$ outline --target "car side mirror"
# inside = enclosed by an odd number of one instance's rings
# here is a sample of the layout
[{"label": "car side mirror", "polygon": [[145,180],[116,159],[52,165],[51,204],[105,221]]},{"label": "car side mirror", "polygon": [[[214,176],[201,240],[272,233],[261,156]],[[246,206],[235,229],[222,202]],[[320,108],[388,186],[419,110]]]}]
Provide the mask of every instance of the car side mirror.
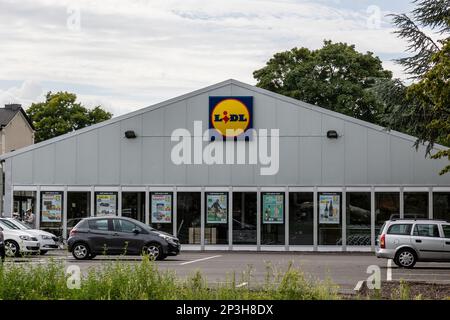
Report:
[{"label": "car side mirror", "polygon": [[135,228],[132,230],[134,234],[139,234],[140,233],[139,229]]}]

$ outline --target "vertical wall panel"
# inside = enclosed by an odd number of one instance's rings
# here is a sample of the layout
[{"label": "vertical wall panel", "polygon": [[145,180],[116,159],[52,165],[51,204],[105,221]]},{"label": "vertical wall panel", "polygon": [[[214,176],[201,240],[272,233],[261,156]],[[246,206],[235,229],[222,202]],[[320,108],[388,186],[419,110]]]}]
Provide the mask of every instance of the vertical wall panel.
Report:
[{"label": "vertical wall panel", "polygon": [[368,129],[368,184],[390,184],[391,182],[390,158],[389,137],[385,132],[380,132],[373,130]]},{"label": "vertical wall panel", "polygon": [[82,185],[94,185],[98,183],[98,130],[93,130],[81,134],[77,136],[76,179],[76,183]]},{"label": "vertical wall panel", "polygon": [[367,184],[367,147],[367,128],[359,125],[346,122],[345,125],[344,137],[343,137],[345,144],[345,174],[346,172],[345,182],[347,185],[356,184]]},{"label": "vertical wall panel", "polygon": [[339,136],[344,135],[344,121],[330,116],[323,115],[322,120],[322,133],[323,137],[322,142],[322,183],[326,185],[344,185],[345,169],[345,158],[344,145],[345,137],[340,137],[337,139],[328,139],[326,136],[328,130],[336,130]]},{"label": "vertical wall panel", "polygon": [[[202,94],[193,97],[187,100],[186,126],[193,135],[194,133],[194,121],[202,121],[202,133],[208,129],[209,123],[208,119],[209,109],[209,94]],[[208,167],[200,164],[193,164],[187,168],[186,173],[186,178],[189,184],[194,185],[207,185],[209,177]],[[203,146],[209,142],[205,142],[201,141]],[[193,151],[193,145],[192,148]]]},{"label": "vertical wall panel", "polygon": [[164,108],[164,141],[165,141],[163,153],[164,156],[163,161],[165,167],[164,170],[164,183],[169,184],[184,184],[186,181],[186,165],[175,165],[171,159],[171,150],[178,142],[171,142],[170,138],[173,131],[180,128],[186,128],[186,106],[187,108],[186,100],[169,105]]},{"label": "vertical wall panel", "polygon": [[391,155],[391,160],[390,165],[391,169],[392,181],[395,184],[408,184],[412,182],[413,172],[412,167],[413,157],[414,155],[413,142],[407,141],[403,139],[392,136],[390,138],[391,143],[390,147]]},{"label": "vertical wall panel", "polygon": [[121,170],[120,166],[121,160],[121,142],[124,138],[121,129],[120,122],[98,129],[98,135],[99,147],[98,151],[99,155],[99,180],[102,185],[115,185],[120,184],[120,174]]},{"label": "vertical wall panel", "polygon": [[300,150],[299,169],[300,185],[309,185],[313,186],[317,185],[321,185],[322,177],[322,165],[321,167],[322,160],[321,137],[301,137],[299,145]]},{"label": "vertical wall panel", "polygon": [[12,158],[12,179],[13,184],[33,184],[33,152],[25,152],[27,153],[20,154]]},{"label": "vertical wall panel", "polygon": [[[117,140],[121,142],[120,146],[121,164],[120,162],[121,170],[120,169],[121,176],[121,183],[134,185],[137,184],[141,184],[142,178],[141,171],[142,173],[142,148],[143,144],[142,131],[142,116],[137,116],[121,121],[120,125],[121,137]],[[128,139],[124,137],[126,130],[134,130],[138,138],[132,139]]]},{"label": "vertical wall panel", "polygon": [[277,184],[286,185],[294,185],[299,183],[299,166],[298,162],[299,150],[299,138],[295,137],[284,137],[280,139],[280,155],[284,155],[280,157],[279,170],[278,174],[276,176],[276,180]]},{"label": "vertical wall panel", "polygon": [[77,141],[75,137],[73,137],[55,143],[55,184],[66,184],[70,185],[75,184],[76,178],[76,155]]},{"label": "vertical wall panel", "polygon": [[55,144],[52,144],[33,150],[33,180],[34,184],[54,184],[55,170]]}]

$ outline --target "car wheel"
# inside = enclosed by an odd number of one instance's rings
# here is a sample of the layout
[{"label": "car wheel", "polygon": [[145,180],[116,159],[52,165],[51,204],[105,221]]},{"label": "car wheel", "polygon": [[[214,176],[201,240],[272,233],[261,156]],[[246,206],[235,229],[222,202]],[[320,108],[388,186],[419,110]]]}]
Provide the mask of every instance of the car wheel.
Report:
[{"label": "car wheel", "polygon": [[40,250],[40,255],[44,255],[49,251],[46,250]]},{"label": "car wheel", "polygon": [[6,240],[5,243],[5,255],[8,257],[18,257],[20,254],[20,248],[18,244],[14,241]]},{"label": "car wheel", "polygon": [[164,258],[163,253],[162,246],[156,243],[149,243],[144,249],[144,254],[147,254],[151,260],[161,260]]},{"label": "car wheel", "polygon": [[415,252],[414,252],[410,249],[402,249],[397,253],[395,258],[394,261],[399,267],[408,268],[413,268],[417,261],[417,258]]},{"label": "car wheel", "polygon": [[80,260],[84,260],[89,258],[90,256],[90,252],[89,248],[86,244],[82,243],[76,243],[73,248],[72,251],[72,253],[75,259]]}]

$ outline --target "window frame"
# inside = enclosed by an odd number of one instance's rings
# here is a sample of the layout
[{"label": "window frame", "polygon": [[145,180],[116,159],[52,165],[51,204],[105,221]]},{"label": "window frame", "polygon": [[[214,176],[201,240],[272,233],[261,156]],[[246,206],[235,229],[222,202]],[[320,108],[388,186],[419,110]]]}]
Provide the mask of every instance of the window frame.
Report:
[{"label": "window frame", "polygon": [[[441,224],[442,234],[443,238],[448,239],[450,239],[450,224]],[[447,234],[445,232],[444,226],[445,227],[449,228],[448,229],[448,233],[449,231],[448,237]]]},{"label": "window frame", "polygon": [[[112,230],[115,232],[125,233],[128,234],[132,234],[134,229],[136,229],[140,231],[138,232],[142,232],[142,228],[133,222],[128,220],[117,218],[113,218],[112,221]],[[129,223],[133,225],[134,226],[131,230],[130,232],[126,231],[123,231],[122,224],[123,223]],[[120,230],[116,230],[115,227],[116,220],[120,222]]]},{"label": "window frame", "polygon": [[[435,223],[416,223],[413,228],[412,233],[411,235],[415,237],[435,238],[442,238],[440,231],[439,224]],[[438,237],[431,236],[425,235],[415,234],[415,229],[419,226],[431,226],[429,225],[435,226],[437,229],[439,234]]]},{"label": "window frame", "polygon": [[[88,227],[89,225],[89,230],[106,232],[113,231],[112,220],[107,218],[98,218],[100,219],[95,219],[89,220]],[[92,228],[91,224],[96,223],[101,220],[106,220],[107,224],[107,230],[101,229],[96,229]]]},{"label": "window frame", "polygon": [[[391,224],[388,228],[386,232],[386,235],[405,236],[410,236],[413,230],[414,224],[412,223],[394,223],[396,224]],[[391,229],[396,226],[409,226],[409,233],[390,233]]]}]

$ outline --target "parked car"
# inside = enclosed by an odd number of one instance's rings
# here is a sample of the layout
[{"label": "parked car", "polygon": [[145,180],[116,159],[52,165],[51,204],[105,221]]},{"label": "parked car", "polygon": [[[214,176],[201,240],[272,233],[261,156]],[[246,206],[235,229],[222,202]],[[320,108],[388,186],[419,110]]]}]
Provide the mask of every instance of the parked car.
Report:
[{"label": "parked car", "polygon": [[1,262],[3,262],[5,258],[5,254],[4,239],[3,230],[0,226],[0,258]]},{"label": "parked car", "polygon": [[409,268],[413,268],[417,261],[432,262],[450,262],[450,222],[438,220],[412,219],[393,219],[385,222],[380,231],[376,245],[376,256],[379,258],[393,259],[394,263],[400,267]]},{"label": "parked car", "polygon": [[177,238],[167,233],[159,231],[139,221],[130,218],[110,216],[111,217],[100,217],[86,218],[82,220],[70,231],[70,235],[68,241],[68,251],[72,253],[75,258],[81,260],[94,258],[98,254],[118,255],[122,254],[131,255],[139,255],[143,253],[147,254],[154,259],[161,260],[171,255],[178,255],[180,251],[180,244]]},{"label": "parked car", "polygon": [[19,220],[12,218],[0,218],[0,221],[8,225],[12,225],[18,227],[19,229],[27,231],[30,234],[34,236],[39,240],[40,246],[40,254],[43,255],[47,253],[48,251],[58,249],[59,247],[59,241],[58,237],[51,233],[41,230],[36,229],[32,229],[29,225]]},{"label": "parked car", "polygon": [[37,238],[27,232],[16,227],[11,227],[7,225],[0,221],[0,226],[3,230],[5,252],[6,256],[11,257],[17,257],[22,254],[29,253],[38,253],[40,249],[40,244]]}]

